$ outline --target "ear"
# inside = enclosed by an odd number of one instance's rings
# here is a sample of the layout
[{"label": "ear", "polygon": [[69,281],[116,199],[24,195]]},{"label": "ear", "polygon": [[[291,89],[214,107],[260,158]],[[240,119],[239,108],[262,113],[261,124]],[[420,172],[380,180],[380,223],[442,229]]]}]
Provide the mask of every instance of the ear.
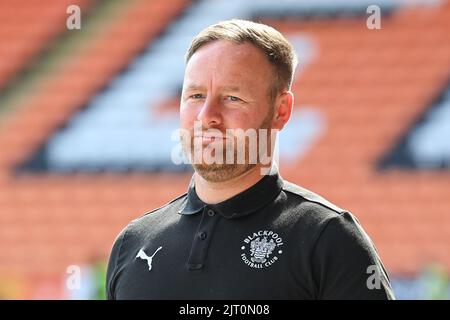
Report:
[{"label": "ear", "polygon": [[273,130],[274,129],[282,130],[289,120],[291,116],[293,107],[294,99],[293,93],[290,91],[285,91],[278,96],[275,101],[275,111],[272,126]]}]

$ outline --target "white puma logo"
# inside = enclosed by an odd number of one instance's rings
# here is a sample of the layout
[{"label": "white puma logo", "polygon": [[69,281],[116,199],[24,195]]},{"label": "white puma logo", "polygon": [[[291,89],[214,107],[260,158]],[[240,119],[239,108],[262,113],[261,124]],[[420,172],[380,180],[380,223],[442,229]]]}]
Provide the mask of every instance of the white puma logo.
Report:
[{"label": "white puma logo", "polygon": [[151,271],[152,267],[152,260],[155,255],[158,251],[162,249],[162,246],[161,246],[149,257],[143,250],[143,248],[139,250],[138,254],[137,254],[136,258],[138,258],[138,257],[144,260],[148,260],[147,261],[149,267],[149,271]]}]

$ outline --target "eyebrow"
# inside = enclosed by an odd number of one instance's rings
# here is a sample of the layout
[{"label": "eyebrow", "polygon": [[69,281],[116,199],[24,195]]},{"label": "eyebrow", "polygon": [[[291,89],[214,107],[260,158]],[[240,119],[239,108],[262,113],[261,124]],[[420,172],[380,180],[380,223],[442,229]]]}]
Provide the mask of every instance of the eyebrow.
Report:
[{"label": "eyebrow", "polygon": [[241,91],[240,88],[241,87],[235,86],[226,86],[222,87],[223,90],[237,92]]},{"label": "eyebrow", "polygon": [[[240,90],[241,92],[240,87],[232,85],[227,85],[229,86],[223,86],[219,88],[226,91],[228,91],[239,92]],[[191,84],[186,87],[187,92],[188,91],[203,90],[204,88],[204,87],[199,85],[193,84]]]},{"label": "eyebrow", "polygon": [[201,90],[205,89],[201,86],[195,84],[191,84],[187,86],[186,85],[186,90],[192,91]]}]

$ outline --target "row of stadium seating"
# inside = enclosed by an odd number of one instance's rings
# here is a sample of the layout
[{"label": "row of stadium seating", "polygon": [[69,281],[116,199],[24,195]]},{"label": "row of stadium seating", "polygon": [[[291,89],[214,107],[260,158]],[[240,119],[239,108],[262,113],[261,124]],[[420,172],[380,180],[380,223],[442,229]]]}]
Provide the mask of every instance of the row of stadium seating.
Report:
[{"label": "row of stadium seating", "polygon": [[66,17],[66,9],[68,5],[77,5],[84,10],[89,7],[90,0],[79,0],[73,1],[65,0],[56,2],[51,0],[37,1],[17,0],[19,1],[0,1],[0,90],[18,74],[30,63],[46,49],[46,45],[63,33],[66,29],[65,21]]},{"label": "row of stadium seating", "polygon": [[[28,279],[31,287],[23,290],[33,297],[64,296],[61,280],[68,265],[87,263],[92,256],[107,256],[114,238],[127,222],[185,192],[190,172],[174,172],[82,173],[73,174],[66,168],[82,168],[83,162],[101,168],[114,160],[127,169],[131,158],[123,155],[124,149],[108,142],[133,139],[127,152],[136,155],[135,161],[149,159],[155,162],[167,143],[161,129],[155,138],[153,129],[175,127],[177,95],[181,86],[183,61],[179,53],[186,49],[187,37],[167,42],[171,35],[190,26],[183,19],[205,15],[207,2],[180,0],[136,0],[130,2],[85,43],[68,57],[63,68],[49,75],[21,106],[5,116],[0,127],[0,276],[8,275]],[[415,274],[427,261],[438,261],[449,268],[450,217],[447,211],[450,206],[449,173],[440,171],[377,170],[377,165],[447,86],[450,67],[450,3],[428,7],[410,8],[393,1],[383,1],[390,15],[382,19],[382,30],[366,29],[364,11],[351,9],[363,16],[324,17],[320,10],[310,8],[308,15],[318,14],[319,19],[279,18],[287,13],[278,9],[272,18],[268,1],[261,1],[258,17],[288,35],[300,47],[300,69],[294,84],[297,113],[307,109],[305,126],[311,125],[310,133],[314,140],[306,152],[290,154],[289,161],[282,157],[280,168],[285,178],[315,191],[355,213],[375,242],[388,269],[394,274]],[[326,11],[341,12],[344,1],[314,1]],[[288,133],[290,149],[300,149],[304,144],[292,130]],[[302,127],[301,116],[292,120],[289,126]],[[188,30],[192,32],[211,21],[203,20]],[[112,154],[94,151],[108,144]],[[170,65],[176,51],[180,60],[177,65]],[[295,1],[277,1],[281,7],[290,5]],[[36,174],[25,169],[41,168]],[[147,157],[139,152],[152,151]],[[297,1],[304,7],[308,1]]]}]

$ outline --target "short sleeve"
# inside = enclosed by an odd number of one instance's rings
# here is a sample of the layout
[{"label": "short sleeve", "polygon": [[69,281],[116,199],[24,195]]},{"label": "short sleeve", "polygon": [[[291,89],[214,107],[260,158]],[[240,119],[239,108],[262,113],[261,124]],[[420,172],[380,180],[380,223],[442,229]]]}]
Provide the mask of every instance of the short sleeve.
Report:
[{"label": "short sleeve", "polygon": [[329,219],[324,227],[315,245],[312,260],[313,273],[317,287],[318,299],[394,299],[388,275],[373,243],[352,214],[346,212]]},{"label": "short sleeve", "polygon": [[117,237],[113,245],[110,255],[108,263],[106,278],[106,292],[108,300],[115,300],[114,283],[117,270],[118,270],[120,253],[124,238],[125,234],[125,228]]}]

